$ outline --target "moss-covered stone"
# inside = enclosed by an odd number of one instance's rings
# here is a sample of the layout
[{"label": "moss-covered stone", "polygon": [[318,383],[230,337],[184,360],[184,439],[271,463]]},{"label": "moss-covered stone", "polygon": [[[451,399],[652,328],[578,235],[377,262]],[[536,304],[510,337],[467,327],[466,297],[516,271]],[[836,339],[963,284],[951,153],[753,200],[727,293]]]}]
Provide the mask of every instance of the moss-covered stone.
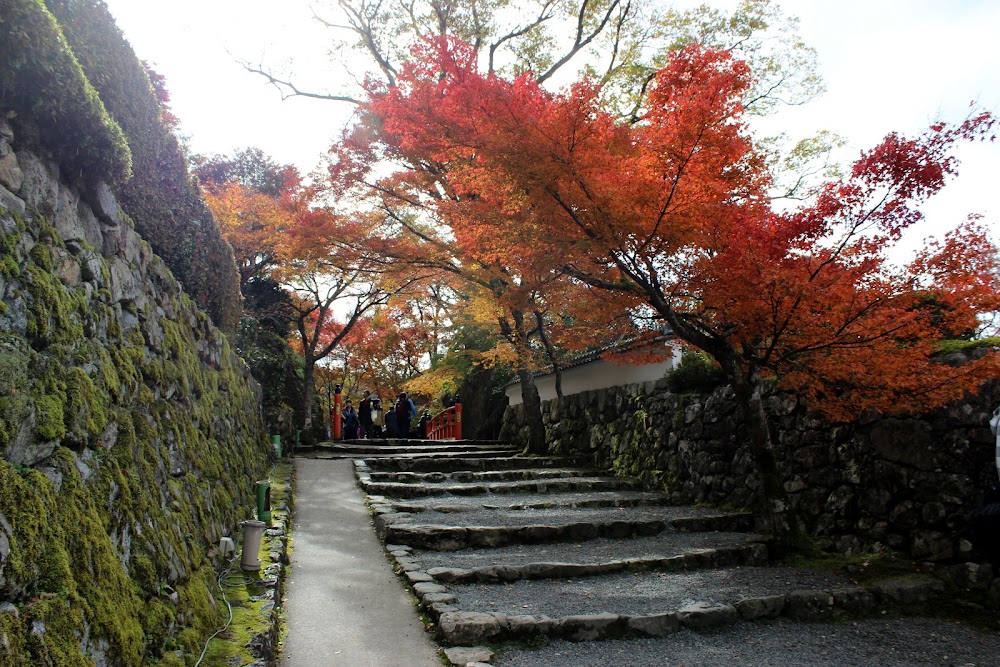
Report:
[{"label": "moss-covered stone", "polygon": [[[57,278],[55,256],[68,252],[56,230],[36,213],[19,222],[7,216],[2,227],[30,236],[31,243],[5,243],[17,272],[7,277],[6,298],[18,298],[27,326],[0,332],[0,527],[11,549],[0,561],[0,661],[5,665],[193,664],[207,637],[218,627],[221,613],[212,596],[215,574],[212,557],[220,536],[232,533],[253,507],[253,481],[262,476],[270,452],[259,409],[259,391],[226,339],[178,288],[156,256],[137,268],[140,294],[132,316],[102,284],[109,260],[79,283],[68,287]],[[5,458],[17,444],[18,466]]]},{"label": "moss-covered stone", "polygon": [[1,0],[0,13],[5,19],[0,24],[0,60],[4,65],[0,70],[0,110],[13,120],[24,141],[54,157],[67,167],[67,172],[75,174],[87,173],[94,177],[114,181],[126,180],[131,171],[131,155],[123,132],[108,114],[97,92],[87,78],[52,14],[40,0]]}]

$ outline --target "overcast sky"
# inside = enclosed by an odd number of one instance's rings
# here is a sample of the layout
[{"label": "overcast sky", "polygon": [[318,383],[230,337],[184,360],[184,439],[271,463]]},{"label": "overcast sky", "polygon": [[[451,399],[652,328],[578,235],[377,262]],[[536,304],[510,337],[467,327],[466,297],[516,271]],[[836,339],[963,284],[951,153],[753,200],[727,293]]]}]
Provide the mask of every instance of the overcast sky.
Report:
[{"label": "overcast sky", "polygon": [[[778,3],[788,13],[800,17],[803,41],[817,50],[828,93],[805,107],[785,109],[773,123],[801,137],[826,129],[848,138],[853,156],[891,131],[918,133],[935,119],[962,120],[973,100],[995,113],[1000,111],[1000,49],[995,48],[996,32],[1000,25],[1000,1],[986,0],[787,0]],[[301,98],[282,100],[275,89],[237,64],[232,54],[274,62],[285,52],[296,51],[316,67],[327,64],[324,52],[327,33],[310,20],[307,0],[105,0],[138,55],[166,77],[175,111],[195,153],[227,153],[246,146],[258,146],[281,163],[294,163],[307,174],[349,118],[351,109],[345,104]],[[1000,173],[1000,144],[963,146],[961,176],[927,207],[928,221],[908,237],[909,246],[917,246],[923,236],[953,227],[970,213],[983,213],[1000,241],[1000,205],[995,194]],[[327,69],[325,77],[347,76],[342,67]],[[708,4],[731,8],[733,0],[709,0]]]}]

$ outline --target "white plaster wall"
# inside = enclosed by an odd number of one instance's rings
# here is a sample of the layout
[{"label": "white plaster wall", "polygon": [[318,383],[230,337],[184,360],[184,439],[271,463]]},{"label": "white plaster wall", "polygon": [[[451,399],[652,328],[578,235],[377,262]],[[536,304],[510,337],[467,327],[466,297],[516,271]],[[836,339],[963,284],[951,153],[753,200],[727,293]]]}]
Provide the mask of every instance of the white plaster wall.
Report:
[{"label": "white plaster wall", "polygon": [[[562,392],[566,396],[590,390],[641,383],[658,380],[679,361],[681,353],[679,346],[673,345],[673,356],[661,362],[639,365],[625,365],[617,364],[601,359],[564,370],[562,374]],[[556,398],[554,373],[534,379],[542,402]],[[505,389],[511,406],[522,404],[520,384],[516,382]]]}]

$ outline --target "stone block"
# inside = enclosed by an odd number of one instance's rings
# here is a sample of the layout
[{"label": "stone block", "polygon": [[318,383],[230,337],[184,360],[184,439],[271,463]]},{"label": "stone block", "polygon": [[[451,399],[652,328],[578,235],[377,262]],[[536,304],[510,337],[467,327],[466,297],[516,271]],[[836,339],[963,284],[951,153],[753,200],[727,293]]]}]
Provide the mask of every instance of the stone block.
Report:
[{"label": "stone block", "polygon": [[397,563],[403,571],[408,572],[416,571],[421,569],[421,566],[419,562],[411,558],[405,557],[397,557]]},{"label": "stone block", "polygon": [[560,630],[563,636],[573,641],[590,641],[614,635],[614,627],[623,619],[619,615],[608,613],[570,616],[561,619]]},{"label": "stone block", "polygon": [[735,608],[731,605],[721,605],[706,603],[695,603],[679,609],[676,615],[682,626],[697,630],[719,627],[731,624],[737,620],[739,616]]},{"label": "stone block", "polygon": [[866,612],[875,607],[875,599],[872,593],[863,587],[859,586],[850,586],[848,587],[838,588],[830,591],[833,596],[834,606],[838,609],[853,613]]},{"label": "stone block", "polygon": [[436,580],[444,582],[450,582],[463,581],[469,579],[475,571],[466,569],[455,569],[443,567],[439,567],[426,570]]},{"label": "stone block", "polygon": [[100,222],[108,226],[117,227],[122,219],[122,212],[109,186],[102,181],[86,189],[83,195],[84,200],[89,203],[94,213]]},{"label": "stone block", "polygon": [[82,278],[82,274],[80,262],[75,258],[60,250],[56,260],[54,270],[55,274],[63,284],[68,287],[75,287],[80,284]]},{"label": "stone block", "polygon": [[680,630],[680,622],[675,614],[668,613],[662,614],[643,616],[637,616],[628,618],[627,624],[629,629],[649,636],[660,637],[670,635]]},{"label": "stone block", "polygon": [[20,217],[24,216],[26,210],[26,206],[24,201],[6,188],[0,185],[0,210],[6,211],[14,214]]},{"label": "stone block", "polygon": [[438,622],[439,628],[444,639],[452,644],[464,646],[473,646],[500,635],[502,629],[497,617],[491,614],[458,611],[445,613],[441,615]]},{"label": "stone block", "polygon": [[23,176],[21,186],[18,192],[28,208],[39,212],[46,217],[50,217],[56,212],[59,192],[58,171],[54,164],[47,164],[31,153],[19,152],[17,157]]},{"label": "stone block", "polygon": [[914,577],[908,578],[886,580],[875,584],[872,588],[882,602],[890,604],[905,605],[925,603],[944,592],[944,584],[939,580],[927,577]]},{"label": "stone block", "polygon": [[422,603],[426,605],[445,604],[449,604],[455,601],[456,597],[449,593],[428,593],[422,597]]},{"label": "stone block", "polygon": [[80,199],[77,210],[78,223],[83,232],[82,239],[95,248],[100,249],[103,245],[103,236],[100,223],[90,207]]},{"label": "stone block", "polygon": [[79,197],[74,190],[63,186],[58,193],[56,203],[56,209],[53,215],[52,223],[64,242],[83,240],[85,236],[84,229],[80,223],[79,212]]},{"label": "stone block", "polygon": [[782,595],[775,595],[752,598],[748,598],[737,602],[734,606],[741,618],[748,620],[752,620],[762,618],[774,618],[779,616],[783,610],[785,605],[785,597]]},{"label": "stone block", "polygon": [[976,563],[968,562],[955,565],[948,568],[947,572],[951,579],[959,586],[968,590],[981,591],[985,591],[989,590],[994,580],[992,566],[988,563]]},{"label": "stone block", "polygon": [[7,151],[7,153],[0,158],[0,185],[16,193],[21,187],[23,180],[23,175],[16,156],[13,152]]},{"label": "stone block", "polygon": [[466,667],[471,663],[488,663],[493,659],[494,653],[489,649],[485,647],[452,647],[443,649],[445,656],[452,665],[460,667]]},{"label": "stone block", "polygon": [[439,584],[427,581],[422,581],[414,584],[414,591],[419,595],[438,593],[443,593],[447,592],[447,588]]},{"label": "stone block", "polygon": [[509,637],[513,639],[551,634],[555,628],[559,626],[560,622],[547,616],[521,615],[504,616],[500,619],[502,627]]},{"label": "stone block", "polygon": [[834,597],[829,591],[800,590],[791,592],[785,596],[785,604],[783,614],[797,620],[817,620],[829,615],[833,611]]},{"label": "stone block", "polygon": [[919,530],[914,533],[910,550],[910,554],[914,559],[936,561],[948,560],[954,556],[955,546],[951,537],[939,531],[927,530]]}]

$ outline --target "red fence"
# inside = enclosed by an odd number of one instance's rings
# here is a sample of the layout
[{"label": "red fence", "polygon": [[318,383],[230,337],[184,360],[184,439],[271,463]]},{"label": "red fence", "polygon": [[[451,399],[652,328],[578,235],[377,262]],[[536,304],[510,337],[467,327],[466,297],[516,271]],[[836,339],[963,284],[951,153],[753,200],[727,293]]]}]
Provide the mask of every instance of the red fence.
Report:
[{"label": "red fence", "polygon": [[462,436],[461,411],[461,404],[457,403],[454,407],[448,408],[436,415],[428,422],[427,440],[460,440]]}]

